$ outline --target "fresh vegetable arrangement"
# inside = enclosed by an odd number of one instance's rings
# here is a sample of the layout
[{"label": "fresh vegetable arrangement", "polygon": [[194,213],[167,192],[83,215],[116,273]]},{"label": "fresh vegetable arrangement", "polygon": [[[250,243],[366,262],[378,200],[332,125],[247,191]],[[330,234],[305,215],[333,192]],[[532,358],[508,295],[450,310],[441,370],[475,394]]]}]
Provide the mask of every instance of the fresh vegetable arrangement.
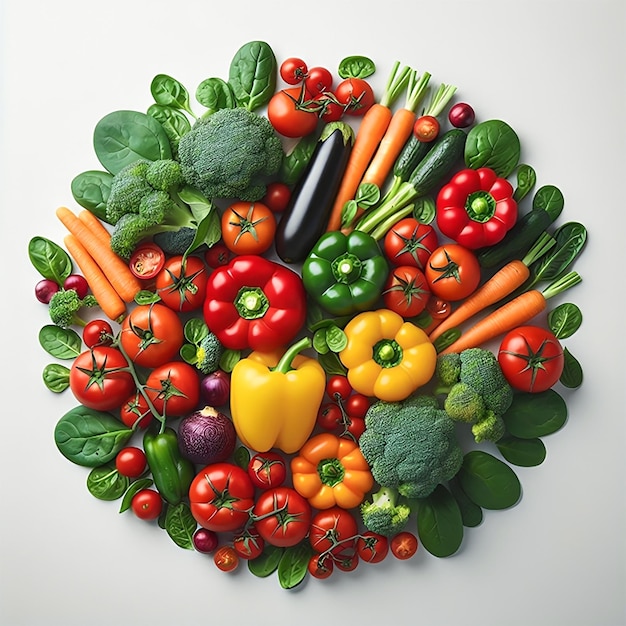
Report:
[{"label": "fresh vegetable arrangement", "polygon": [[55,424],[54,439],[60,454],[87,470],[86,487],[97,499],[119,501],[118,511],[159,525],[178,546],[207,555],[221,571],[237,570],[243,561],[254,576],[276,575],[283,589],[393,557],[405,561],[421,548],[435,557],[453,556],[461,546],[465,530],[480,525],[485,510],[507,509],[520,501],[522,489],[514,468],[540,465],[547,456],[543,438],[559,430],[567,420],[566,394],[582,386],[583,369],[565,343],[582,325],[582,312],[574,302],[552,303],[582,280],[573,265],[586,245],[587,229],[578,221],[563,221],[564,197],[556,185],[537,186],[538,174],[522,160],[523,145],[514,129],[502,119],[484,119],[465,101],[452,102],[458,89],[396,61],[379,95],[368,80],[378,69],[370,58],[354,55],[341,60],[335,72],[293,56],[280,60],[266,41],[250,41],[234,53],[227,78],[207,77],[196,88],[195,100],[177,79],[161,73],[152,80],[146,113],[128,110],[110,112],[94,128],[93,146],[101,167],[78,174],[70,184],[77,210],[61,206],[55,213],[68,232],[61,245],[39,234],[31,238],[27,254],[39,275],[34,295],[48,309],[38,342],[54,360],[43,369],[43,382],[52,393],[71,393],[78,403]]}]

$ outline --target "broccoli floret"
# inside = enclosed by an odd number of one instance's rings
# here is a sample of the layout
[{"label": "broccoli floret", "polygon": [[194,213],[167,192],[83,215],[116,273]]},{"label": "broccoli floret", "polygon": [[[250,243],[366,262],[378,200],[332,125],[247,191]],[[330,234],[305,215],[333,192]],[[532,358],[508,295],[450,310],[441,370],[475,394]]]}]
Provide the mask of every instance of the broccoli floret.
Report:
[{"label": "broccoli floret", "polygon": [[140,160],[125,167],[117,174],[113,178],[106,206],[106,212],[107,220],[114,225],[121,217],[129,213],[138,213],[141,199],[153,190],[145,177],[150,163],[144,160]]},{"label": "broccoli floret", "polygon": [[463,454],[456,438],[454,421],[439,406],[435,397],[420,395],[413,395],[400,402],[377,401],[370,406],[365,417],[365,431],[359,439],[359,446],[371,469],[374,478],[380,486],[393,488],[406,498],[421,498],[430,495],[438,485],[451,479],[461,467]]},{"label": "broccoli floret", "polygon": [[216,371],[219,367],[220,360],[224,350],[223,346],[215,334],[210,331],[200,342],[197,346],[196,357],[196,367],[204,374],[210,374]]},{"label": "broccoli floret", "polygon": [[181,255],[185,253],[194,240],[196,233],[196,229],[187,227],[184,227],[177,230],[160,232],[153,236],[153,241],[168,255]]},{"label": "broccoli floret", "polygon": [[[488,440],[495,442],[504,435],[504,424],[501,417],[511,405],[513,398],[513,390],[506,380],[495,356],[491,351],[480,348],[472,348],[463,351],[458,355],[441,355],[438,359],[436,373],[438,384],[435,393],[445,395],[444,408],[451,418],[474,425],[472,431],[476,442]],[[458,357],[458,375],[454,376],[456,369],[454,357]]]},{"label": "broccoli floret", "polygon": [[246,109],[239,107],[219,110],[208,117],[199,119],[190,131],[181,138],[178,153],[183,175],[187,183],[197,188],[211,200],[218,198],[235,198],[245,201],[256,201],[264,196],[267,183],[281,168],[284,152],[281,141],[266,118]]},{"label": "broccoli floret", "polygon": [[83,327],[87,323],[79,314],[80,308],[98,306],[98,302],[92,294],[87,294],[82,300],[78,295],[75,289],[59,289],[52,297],[49,303],[49,314],[53,323],[63,328],[68,328],[73,325],[77,325]]},{"label": "broccoli floret", "polygon": [[167,191],[178,188],[185,182],[182,174],[182,170],[179,163],[171,159],[163,159],[157,161],[151,162],[148,167],[146,173],[146,180],[154,189],[162,191]]},{"label": "broccoli floret", "polygon": [[410,506],[403,502],[398,502],[399,496],[397,491],[389,487],[382,487],[379,491],[372,496],[372,500],[363,502],[360,508],[364,525],[369,530],[380,534],[389,537],[400,532],[406,527],[411,511]]}]

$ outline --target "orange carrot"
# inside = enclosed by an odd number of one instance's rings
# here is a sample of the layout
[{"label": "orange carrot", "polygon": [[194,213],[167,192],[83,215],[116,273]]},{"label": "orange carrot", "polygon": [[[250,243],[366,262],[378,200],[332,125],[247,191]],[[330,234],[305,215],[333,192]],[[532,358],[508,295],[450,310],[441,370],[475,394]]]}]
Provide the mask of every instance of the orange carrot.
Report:
[{"label": "orange carrot", "polygon": [[77,238],[105,274],[113,287],[125,302],[133,302],[135,295],[142,289],[139,280],[131,272],[129,266],[94,234],[92,230],[69,209],[65,207],[59,207],[56,212],[57,217],[65,225],[69,232]]},{"label": "orange carrot", "polygon": [[104,314],[111,320],[118,322],[126,315],[126,305],[112,286],[100,268],[77,238],[73,234],[68,234],[64,239],[65,246],[86,279],[92,292]]},{"label": "orange carrot", "polygon": [[79,219],[92,231],[94,235],[106,245],[110,246],[110,240],[111,236],[110,233],[103,224],[91,211],[84,209],[78,215]]},{"label": "orange carrot", "polygon": [[342,224],[341,215],[345,204],[354,198],[361,180],[385,133],[391,121],[393,115],[390,106],[404,88],[410,72],[410,68],[406,67],[398,73],[399,63],[395,62],[384,95],[379,102],[373,104],[364,115],[356,135],[355,140],[335,201],[331,210],[326,229],[328,231],[338,230]]},{"label": "orange carrot", "polygon": [[440,354],[459,353],[466,349],[480,347],[484,344],[517,327],[527,323],[546,309],[549,298],[568,289],[581,281],[581,277],[575,272],[571,272],[556,280],[543,291],[535,290],[529,290],[503,305],[476,323],[457,340],[447,348],[440,352]]}]

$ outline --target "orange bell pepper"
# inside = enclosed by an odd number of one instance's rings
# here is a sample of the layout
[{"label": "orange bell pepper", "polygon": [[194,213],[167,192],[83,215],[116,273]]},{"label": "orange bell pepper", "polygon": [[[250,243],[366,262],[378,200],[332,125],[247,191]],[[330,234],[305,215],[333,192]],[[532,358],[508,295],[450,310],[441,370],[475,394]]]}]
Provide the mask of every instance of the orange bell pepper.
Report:
[{"label": "orange bell pepper", "polygon": [[334,506],[349,509],[359,506],[375,483],[367,462],[363,456],[358,445],[354,440],[329,433],[322,433],[309,439],[291,461],[293,485],[296,491],[308,500],[312,507],[319,509],[328,509]]}]

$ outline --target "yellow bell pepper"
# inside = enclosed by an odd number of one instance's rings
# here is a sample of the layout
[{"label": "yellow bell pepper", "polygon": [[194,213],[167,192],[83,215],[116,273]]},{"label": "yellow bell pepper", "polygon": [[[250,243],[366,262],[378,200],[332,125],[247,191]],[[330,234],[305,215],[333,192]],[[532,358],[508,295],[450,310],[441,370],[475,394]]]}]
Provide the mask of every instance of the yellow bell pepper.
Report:
[{"label": "yellow bell pepper", "polygon": [[367,462],[363,456],[358,445],[354,440],[329,433],[323,433],[310,438],[291,461],[291,466],[293,485],[296,491],[308,500],[312,507],[319,509],[327,509],[336,506],[346,509],[354,508],[360,505],[375,483]]},{"label": "yellow bell pepper", "polygon": [[416,390],[430,381],[435,371],[437,356],[436,350],[424,331],[398,314],[388,309],[380,309],[361,313],[355,316],[346,326],[347,345],[339,354],[340,360],[347,369],[347,377],[354,390],[368,396],[373,396],[381,400],[391,402],[404,400]]},{"label": "yellow bell pepper", "polygon": [[290,455],[300,449],[312,433],[325,391],[326,377],[325,372],[317,360],[297,353],[311,346],[311,340],[305,337],[284,352],[277,350],[270,352],[255,351],[236,363],[231,375],[230,410],[237,435],[243,444],[254,451],[263,452],[276,448]]}]

